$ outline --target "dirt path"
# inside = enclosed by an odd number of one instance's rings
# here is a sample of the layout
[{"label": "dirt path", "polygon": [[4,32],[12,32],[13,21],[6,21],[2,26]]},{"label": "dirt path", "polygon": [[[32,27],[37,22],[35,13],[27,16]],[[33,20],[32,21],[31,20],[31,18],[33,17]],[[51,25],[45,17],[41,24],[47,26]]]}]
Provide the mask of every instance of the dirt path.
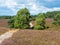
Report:
[{"label": "dirt path", "polygon": [[11,30],[1,35],[0,36],[0,43],[1,45],[2,41],[11,37],[12,37],[13,33],[17,32],[18,30],[19,29],[15,30]]}]

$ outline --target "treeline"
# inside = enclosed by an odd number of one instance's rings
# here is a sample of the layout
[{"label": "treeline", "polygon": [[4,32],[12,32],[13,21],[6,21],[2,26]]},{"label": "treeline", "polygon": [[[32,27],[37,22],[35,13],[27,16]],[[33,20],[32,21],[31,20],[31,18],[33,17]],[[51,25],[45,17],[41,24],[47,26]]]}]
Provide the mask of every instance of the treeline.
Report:
[{"label": "treeline", "polygon": [[46,18],[53,18],[54,20],[52,24],[57,25],[57,26],[60,25],[60,11],[54,11],[52,12],[48,12],[44,14]]},{"label": "treeline", "polygon": [[44,13],[40,13],[36,15],[31,15],[28,9],[27,8],[23,8],[23,9],[18,10],[17,14],[14,16],[12,17],[14,18],[10,18],[10,20],[8,22],[9,27],[12,28],[16,28],[25,29],[29,29],[30,28],[29,23],[31,21],[35,21],[35,25],[34,25],[33,29],[37,29],[38,30],[47,28],[47,26],[45,26],[45,19],[48,18],[53,18],[55,20],[51,23],[55,25],[60,25],[60,11],[56,11]]},{"label": "treeline", "polygon": [[54,18],[58,13],[60,16],[60,11],[54,11],[50,12],[44,13],[45,17],[48,18]]},{"label": "treeline", "polygon": [[10,19],[14,17],[15,16],[0,16],[0,19]]}]

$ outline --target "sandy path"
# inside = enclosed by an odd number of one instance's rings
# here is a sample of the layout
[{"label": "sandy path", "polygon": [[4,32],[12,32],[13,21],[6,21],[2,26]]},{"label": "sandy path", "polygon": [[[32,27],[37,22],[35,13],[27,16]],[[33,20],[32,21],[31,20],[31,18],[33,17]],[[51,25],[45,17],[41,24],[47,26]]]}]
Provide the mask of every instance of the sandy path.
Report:
[{"label": "sandy path", "polygon": [[12,37],[13,33],[17,32],[19,30],[11,30],[1,35],[0,36],[0,43],[1,45],[2,41],[11,37]]}]

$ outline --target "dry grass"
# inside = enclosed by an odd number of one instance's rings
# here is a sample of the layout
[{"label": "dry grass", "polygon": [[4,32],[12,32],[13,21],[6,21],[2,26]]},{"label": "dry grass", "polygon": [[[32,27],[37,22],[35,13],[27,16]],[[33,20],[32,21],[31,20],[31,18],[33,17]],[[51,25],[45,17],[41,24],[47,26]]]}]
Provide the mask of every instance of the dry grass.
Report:
[{"label": "dry grass", "polygon": [[[17,31],[19,32],[14,33],[12,37],[3,41],[1,45],[60,45],[60,26],[53,27],[53,25],[51,29],[51,27],[49,29],[41,30],[32,30],[26,29],[28,30],[25,29]],[[47,26],[51,26],[52,18],[50,21],[50,19],[46,19],[46,24]]]},{"label": "dry grass", "polygon": [[60,45],[60,31],[55,31],[57,30],[53,31],[55,30],[21,30],[17,32],[12,36],[12,37],[3,41],[1,45]]},{"label": "dry grass", "polygon": [[0,19],[0,27],[7,27],[8,23],[8,19]]},{"label": "dry grass", "polygon": [[55,21],[51,18],[46,18],[45,21],[45,25],[49,27],[50,29],[52,26],[52,22]]},{"label": "dry grass", "polygon": [[8,19],[0,19],[0,35],[8,31],[7,24],[8,26]]},{"label": "dry grass", "polygon": [[0,27],[0,35],[8,31],[8,28],[4,27]]}]

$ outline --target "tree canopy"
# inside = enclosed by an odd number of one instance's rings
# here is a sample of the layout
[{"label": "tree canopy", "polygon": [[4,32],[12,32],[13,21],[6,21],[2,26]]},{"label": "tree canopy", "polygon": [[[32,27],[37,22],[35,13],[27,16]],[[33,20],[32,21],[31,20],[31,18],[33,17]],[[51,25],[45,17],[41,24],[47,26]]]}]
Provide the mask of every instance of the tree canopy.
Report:
[{"label": "tree canopy", "polygon": [[14,22],[14,27],[17,28],[28,28],[29,26],[29,22],[30,14],[28,9],[26,8],[22,9],[19,10],[14,18],[15,19]]}]

